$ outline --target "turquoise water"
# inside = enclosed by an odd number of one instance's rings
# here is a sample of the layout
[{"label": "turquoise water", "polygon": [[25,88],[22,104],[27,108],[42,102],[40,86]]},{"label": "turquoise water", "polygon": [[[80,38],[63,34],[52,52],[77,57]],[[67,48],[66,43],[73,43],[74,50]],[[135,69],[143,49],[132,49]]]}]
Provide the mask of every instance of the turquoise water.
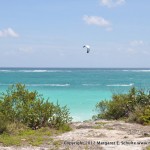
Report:
[{"label": "turquoise water", "polygon": [[92,115],[96,113],[94,110],[96,103],[103,99],[110,99],[113,93],[122,93],[127,91],[133,86],[140,88],[145,88],[143,89],[149,90],[150,86],[150,69],[129,69],[125,68],[121,69],[93,69],[87,68],[89,69],[56,68],[0,68],[0,90],[5,91],[10,84],[21,83],[26,84],[27,88],[31,90],[37,90],[41,95],[42,93],[44,98],[49,98],[49,100],[55,103],[58,101],[62,106],[67,105],[70,110],[72,116],[74,121],[81,121],[91,119]]}]

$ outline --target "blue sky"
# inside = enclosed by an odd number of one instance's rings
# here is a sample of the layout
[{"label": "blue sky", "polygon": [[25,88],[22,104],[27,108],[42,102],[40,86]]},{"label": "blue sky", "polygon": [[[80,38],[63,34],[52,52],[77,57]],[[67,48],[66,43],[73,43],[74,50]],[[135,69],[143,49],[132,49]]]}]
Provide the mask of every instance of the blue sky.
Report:
[{"label": "blue sky", "polygon": [[[146,0],[70,0],[12,0],[14,1],[6,0],[0,0],[0,67],[146,67],[150,67],[150,21],[149,17],[150,11],[150,1]],[[86,44],[90,45],[91,49],[90,53],[88,55],[83,47]]]}]

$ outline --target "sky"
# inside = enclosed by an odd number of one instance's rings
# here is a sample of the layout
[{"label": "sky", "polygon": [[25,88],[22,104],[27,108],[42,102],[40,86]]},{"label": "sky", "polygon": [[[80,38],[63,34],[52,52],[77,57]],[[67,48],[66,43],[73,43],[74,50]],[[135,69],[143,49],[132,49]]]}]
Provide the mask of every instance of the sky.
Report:
[{"label": "sky", "polygon": [[[86,67],[95,68],[150,68],[150,20],[149,16],[150,12],[150,0],[11,0],[0,0],[0,67],[70,67],[82,68]],[[83,45],[90,45],[90,53],[87,54]]]}]

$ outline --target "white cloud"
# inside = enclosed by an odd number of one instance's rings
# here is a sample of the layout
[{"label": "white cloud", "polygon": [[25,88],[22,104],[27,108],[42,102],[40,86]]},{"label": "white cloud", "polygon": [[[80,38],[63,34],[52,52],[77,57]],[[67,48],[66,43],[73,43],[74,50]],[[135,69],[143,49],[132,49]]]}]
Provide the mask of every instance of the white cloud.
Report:
[{"label": "white cloud", "polygon": [[21,56],[30,55],[34,53],[35,52],[33,48],[30,46],[23,46],[19,48],[14,46],[11,46],[11,48],[9,48],[3,52],[4,55],[8,55],[8,56],[10,55],[19,56],[17,55]]},{"label": "white cloud", "polygon": [[102,27],[104,27],[107,31],[111,31],[112,30],[111,23],[107,20],[102,17],[94,16],[89,16],[85,15],[83,18],[83,19],[87,24],[92,25],[96,25]]},{"label": "white cloud", "polygon": [[127,49],[127,53],[132,54],[136,54],[137,53],[137,49],[135,49],[130,47],[128,48]]},{"label": "white cloud", "polygon": [[119,53],[122,55],[127,56],[131,56],[129,55],[134,56],[141,57],[143,56],[150,55],[150,51],[149,50],[150,46],[147,41],[141,40],[133,40],[123,43],[116,43],[116,47],[114,47],[112,46],[115,51],[115,48],[118,52]]},{"label": "white cloud", "polygon": [[16,38],[20,36],[11,28],[7,28],[7,29],[0,30],[0,37],[12,37]]},{"label": "white cloud", "polygon": [[111,8],[111,7],[115,7],[121,5],[125,3],[125,0],[100,0],[100,3],[104,6]]},{"label": "white cloud", "polygon": [[141,40],[134,40],[130,42],[130,45],[133,46],[139,46],[144,44],[145,43]]},{"label": "white cloud", "polygon": [[131,54],[131,53],[134,54],[146,54],[147,52],[146,48],[147,50],[145,43],[144,45],[144,41],[142,40],[132,40],[134,41],[130,41],[128,45],[129,45],[127,49],[127,52]]}]

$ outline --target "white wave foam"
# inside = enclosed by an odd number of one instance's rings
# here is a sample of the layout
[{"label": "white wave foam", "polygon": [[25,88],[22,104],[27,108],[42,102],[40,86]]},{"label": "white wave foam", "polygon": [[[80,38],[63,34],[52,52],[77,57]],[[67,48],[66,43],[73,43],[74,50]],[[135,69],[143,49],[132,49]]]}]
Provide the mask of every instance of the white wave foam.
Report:
[{"label": "white wave foam", "polygon": [[70,84],[26,84],[26,86],[47,86],[60,87],[70,86]]},{"label": "white wave foam", "polygon": [[39,73],[46,72],[73,72],[70,70],[43,70],[38,69],[34,70],[0,70],[0,72],[25,72],[30,73],[30,72],[34,73],[38,73],[39,71]]},{"label": "white wave foam", "polygon": [[47,70],[15,70],[17,71],[13,71],[16,72],[47,72]]},{"label": "white wave foam", "polygon": [[105,85],[108,86],[133,86],[135,84],[131,83],[129,84],[117,84]]},{"label": "white wave foam", "polygon": [[0,72],[12,72],[12,70],[0,70]]},{"label": "white wave foam", "polygon": [[31,72],[47,72],[47,70],[31,70]]},{"label": "white wave foam", "polygon": [[134,70],[134,72],[150,72],[150,70]]},{"label": "white wave foam", "polygon": [[[24,84],[27,86],[48,86],[57,87],[61,87],[70,86],[70,84]],[[0,82],[0,86],[6,86],[13,85],[13,83],[11,84],[7,84],[3,83],[5,84],[1,83]]]},{"label": "white wave foam", "polygon": [[81,84],[84,86],[100,86],[100,84]]},{"label": "white wave foam", "polygon": [[121,70],[123,71],[136,72],[150,72],[150,69],[146,69],[148,70]]},{"label": "white wave foam", "polygon": [[48,70],[48,72],[73,72],[70,70]]}]

